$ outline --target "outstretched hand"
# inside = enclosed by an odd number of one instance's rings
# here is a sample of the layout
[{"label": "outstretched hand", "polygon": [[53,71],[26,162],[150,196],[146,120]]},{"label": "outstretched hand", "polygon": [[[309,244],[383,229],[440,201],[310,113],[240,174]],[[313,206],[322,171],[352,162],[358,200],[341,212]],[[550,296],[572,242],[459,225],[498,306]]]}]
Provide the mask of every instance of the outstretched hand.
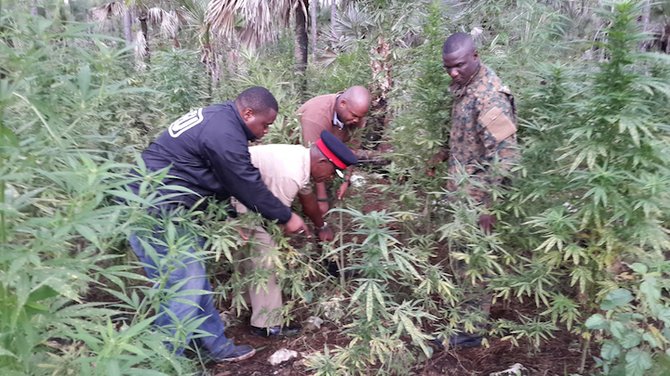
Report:
[{"label": "outstretched hand", "polygon": [[349,181],[344,181],[340,186],[337,191],[337,196],[336,196],[338,200],[342,200],[344,197],[349,186]]},{"label": "outstretched hand", "polygon": [[333,240],[334,238],[334,232],[331,227],[327,225],[320,229],[317,229],[317,234],[319,238],[319,241],[324,242],[329,242]]},{"label": "outstretched hand", "polygon": [[291,217],[288,222],[283,225],[285,234],[304,234],[308,237],[310,237],[311,233],[309,229],[302,218],[298,215],[292,211]]}]

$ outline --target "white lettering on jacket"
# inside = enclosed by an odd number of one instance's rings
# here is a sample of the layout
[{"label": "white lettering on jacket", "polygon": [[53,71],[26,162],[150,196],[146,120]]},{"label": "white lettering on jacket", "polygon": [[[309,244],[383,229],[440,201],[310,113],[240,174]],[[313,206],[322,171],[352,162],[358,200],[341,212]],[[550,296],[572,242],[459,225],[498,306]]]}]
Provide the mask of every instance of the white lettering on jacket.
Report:
[{"label": "white lettering on jacket", "polygon": [[202,108],[200,108],[189,112],[181,117],[175,121],[168,127],[168,131],[171,137],[176,138],[189,129],[199,124],[203,121]]}]

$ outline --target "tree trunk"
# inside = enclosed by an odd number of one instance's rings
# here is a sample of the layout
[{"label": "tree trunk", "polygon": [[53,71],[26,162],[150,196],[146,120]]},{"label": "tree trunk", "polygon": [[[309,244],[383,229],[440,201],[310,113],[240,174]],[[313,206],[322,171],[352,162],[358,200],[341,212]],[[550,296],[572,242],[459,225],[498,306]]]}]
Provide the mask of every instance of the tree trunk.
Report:
[{"label": "tree trunk", "polygon": [[[647,34],[650,30],[649,26],[651,11],[651,0],[645,0],[642,9],[642,16],[641,20],[642,24],[642,31]],[[640,42],[640,50],[645,51],[649,49],[650,44],[650,40],[645,40]]]},{"label": "tree trunk", "polygon": [[298,4],[295,8],[295,47],[296,71],[295,71],[299,81],[298,88],[300,98],[304,100],[306,95],[307,83],[305,74],[308,60],[308,47],[307,20],[307,16],[306,12],[308,8],[308,0],[304,0],[303,4]]},{"label": "tree trunk", "polygon": [[212,98],[213,94],[213,85],[216,78],[215,70],[215,66],[216,62],[215,59],[215,55],[212,48],[210,36],[210,25],[211,24],[207,23],[204,28],[203,32],[200,37],[201,45],[201,61],[205,66],[206,72],[209,77],[207,89],[208,98]]},{"label": "tree trunk", "polygon": [[312,59],[313,63],[316,59],[317,43],[317,32],[318,0],[313,0],[310,4],[311,28],[311,33]]},{"label": "tree trunk", "polygon": [[140,22],[140,28],[145,40],[145,62],[148,64],[150,61],[150,53],[148,35],[148,27],[147,20],[148,14],[147,16],[146,10],[142,10],[138,18]]},{"label": "tree trunk", "polygon": [[132,16],[130,8],[124,5],[123,22],[124,37],[128,46],[132,44],[133,40],[132,33]]}]

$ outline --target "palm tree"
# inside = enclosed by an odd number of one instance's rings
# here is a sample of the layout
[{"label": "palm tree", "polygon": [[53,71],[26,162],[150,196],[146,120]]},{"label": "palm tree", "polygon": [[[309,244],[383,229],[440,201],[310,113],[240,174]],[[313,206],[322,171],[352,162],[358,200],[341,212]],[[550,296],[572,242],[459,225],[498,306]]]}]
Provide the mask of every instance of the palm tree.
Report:
[{"label": "palm tree", "polygon": [[[301,81],[299,87],[302,95],[304,95],[306,87],[305,73],[308,59],[308,45],[307,24],[309,4],[309,0],[212,0],[207,9],[206,22],[212,32],[222,37],[230,39],[236,37],[240,39],[246,46],[254,49],[266,43],[276,40],[281,29],[289,26],[292,13],[294,17],[296,72]],[[242,27],[238,29],[238,21],[242,21]]]},{"label": "palm tree", "polygon": [[[172,40],[175,47],[181,46],[176,35],[181,23],[187,22],[187,15],[183,14],[179,9],[175,10],[166,10],[157,6],[149,7],[154,2],[143,0],[127,0],[123,1],[112,1],[91,9],[90,13],[93,19],[101,23],[122,15],[123,22],[124,38],[128,46],[135,44],[135,54],[138,66],[143,67],[149,60],[150,52],[148,43],[149,37],[149,25],[159,28],[161,35]],[[132,25],[135,19],[139,20],[140,29],[134,39],[133,37]]]}]

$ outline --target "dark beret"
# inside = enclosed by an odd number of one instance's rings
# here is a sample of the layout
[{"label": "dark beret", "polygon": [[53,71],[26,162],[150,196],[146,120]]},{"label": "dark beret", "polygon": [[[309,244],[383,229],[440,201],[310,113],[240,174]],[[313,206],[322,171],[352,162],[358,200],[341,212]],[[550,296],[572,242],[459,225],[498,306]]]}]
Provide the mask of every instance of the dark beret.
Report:
[{"label": "dark beret", "polygon": [[341,141],[335,136],[329,132],[324,130],[320,135],[320,139],[316,143],[317,146],[322,153],[339,169],[344,169],[359,162],[353,152]]}]

